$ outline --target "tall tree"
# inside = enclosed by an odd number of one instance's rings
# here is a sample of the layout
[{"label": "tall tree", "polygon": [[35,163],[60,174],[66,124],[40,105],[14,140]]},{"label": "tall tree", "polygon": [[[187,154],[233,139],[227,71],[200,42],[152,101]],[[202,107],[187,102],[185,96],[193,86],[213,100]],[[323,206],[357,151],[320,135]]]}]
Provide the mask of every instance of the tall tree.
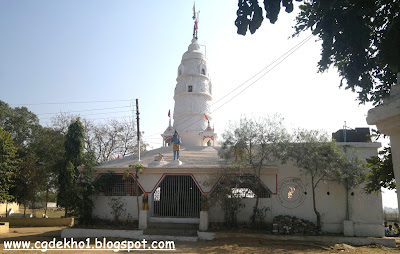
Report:
[{"label": "tall tree", "polygon": [[0,187],[1,185],[0,192],[0,203],[8,202],[14,198],[10,193],[10,189],[14,186],[15,180],[15,176],[18,172],[19,168],[19,160],[17,156],[17,149],[14,145],[13,139],[9,133],[0,128]]},{"label": "tall tree", "polygon": [[[274,115],[256,120],[244,118],[242,118],[238,124],[231,125],[227,131],[223,135],[223,141],[218,154],[223,158],[231,161],[235,167],[241,169],[242,172],[246,171],[259,177],[260,177],[262,168],[280,159],[284,160],[286,156],[287,148],[290,138],[283,124],[283,118],[278,115]],[[258,210],[259,198],[257,195],[254,207],[254,214]],[[255,181],[253,184],[257,191],[261,189],[259,181]]]},{"label": "tall tree", "polygon": [[345,188],[346,194],[346,220],[350,219],[349,193],[351,189],[357,187],[364,182],[367,174],[367,169],[364,161],[363,161],[354,154],[346,154],[346,147],[344,150],[345,157],[341,161],[341,167],[340,171],[336,171],[336,174],[332,175],[332,180],[343,184]]},{"label": "tall tree", "polygon": [[[15,188],[13,189],[13,193],[18,203],[24,205],[24,217],[27,208],[30,203],[33,210],[34,210],[39,197],[39,193],[43,190],[43,186],[45,186],[46,179],[40,167],[36,157],[33,153],[27,153],[22,159],[20,166],[20,172],[17,176],[15,182]],[[32,213],[35,214],[35,212]]]},{"label": "tall tree", "polygon": [[[363,1],[355,0],[338,1],[324,0],[297,0],[303,3],[299,6],[300,11],[296,18],[295,29],[295,34],[311,29],[313,34],[319,38],[322,42],[321,59],[318,64],[320,72],[326,71],[332,64],[338,71],[340,76],[345,83],[345,88],[358,93],[358,98],[361,103],[372,101],[376,104],[381,104],[383,98],[389,94],[391,86],[396,83],[396,73],[400,72],[400,14],[400,6],[397,0],[367,0]],[[252,34],[260,27],[263,20],[263,11],[257,0],[238,0],[237,18],[235,24],[238,29],[238,34],[245,35],[248,29]],[[287,13],[294,10],[293,0],[264,0],[265,17],[272,23],[276,22],[282,5]]]},{"label": "tall tree", "polygon": [[61,206],[65,208],[65,216],[67,216],[69,211],[76,207],[77,197],[76,181],[79,176],[78,166],[80,166],[83,161],[84,137],[84,129],[78,117],[74,122],[72,122],[68,128],[64,144],[65,154],[64,156],[65,158],[64,166],[60,168],[58,179],[59,187],[57,198],[57,203]]},{"label": "tall tree", "polygon": [[[300,129],[295,132],[294,136],[294,140],[289,150],[289,157],[305,176],[309,177],[311,181],[313,208],[317,218],[317,226],[320,231],[321,227],[321,215],[317,207],[317,202],[315,193],[317,188],[322,181],[327,181],[346,182],[346,190],[359,183],[356,179],[357,174],[361,174],[362,172],[357,161],[347,157],[338,147],[334,141],[330,141],[327,135],[316,130],[306,130]],[[359,175],[358,179],[363,179],[362,175]]]},{"label": "tall tree", "polygon": [[[137,153],[137,146],[136,131],[132,123],[126,120],[117,121],[112,119],[101,123],[96,123],[84,118],[81,121],[84,127],[85,139],[85,148],[86,152],[93,152],[97,162],[102,162],[110,160],[119,156],[124,157]],[[52,121],[53,128],[66,134],[68,129],[68,124],[78,117],[71,114],[60,114],[53,118]],[[147,144],[141,140],[141,151],[146,151]]]},{"label": "tall tree", "polygon": [[14,140],[16,146],[21,149],[27,146],[33,139],[38,128],[40,128],[39,120],[35,114],[31,112],[25,107],[20,107],[12,108],[6,103],[0,100],[0,127],[4,130],[10,133]]},{"label": "tall tree", "polygon": [[[40,176],[41,174],[42,183],[40,187],[40,195],[42,192],[42,200],[47,204],[51,195],[52,197],[57,187],[57,177],[60,169],[63,165],[65,152],[64,149],[64,142],[65,138],[63,134],[55,130],[45,127],[47,128],[41,128],[37,136],[30,146],[31,153],[34,155],[39,172]],[[44,213],[47,214],[47,205]]]}]

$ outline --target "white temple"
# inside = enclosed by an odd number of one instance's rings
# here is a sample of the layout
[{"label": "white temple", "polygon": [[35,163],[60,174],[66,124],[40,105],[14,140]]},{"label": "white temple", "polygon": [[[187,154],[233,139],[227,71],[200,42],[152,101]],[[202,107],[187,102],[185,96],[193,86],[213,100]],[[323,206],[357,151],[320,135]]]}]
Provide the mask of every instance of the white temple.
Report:
[{"label": "white temple", "polygon": [[217,135],[211,127],[210,122],[212,119],[210,108],[210,104],[212,100],[212,84],[208,72],[206,59],[200,48],[196,38],[193,38],[188,50],[183,54],[181,63],[178,68],[177,83],[174,92],[174,96],[175,104],[173,116],[174,121],[173,126],[169,125],[165,132],[161,135],[163,138],[163,145],[169,145],[171,137],[176,129],[180,136],[184,145],[189,146],[193,146],[216,145],[217,139]]},{"label": "white temple", "polygon": [[[96,168],[94,177],[101,188],[100,193],[93,197],[94,207],[93,216],[104,219],[113,219],[113,212],[110,204],[117,196],[125,205],[121,219],[139,219],[139,228],[147,230],[143,235],[151,232],[148,228],[160,223],[167,222],[192,224],[202,231],[206,231],[210,222],[224,222],[224,213],[219,205],[213,206],[208,210],[203,210],[201,202],[202,198],[212,194],[219,185],[219,181],[206,182],[223,166],[228,163],[218,155],[219,148],[216,134],[209,124],[212,119],[210,108],[212,98],[212,86],[205,57],[197,41],[197,35],[193,37],[187,51],[183,54],[181,63],[178,68],[177,82],[174,93],[175,106],[173,114],[173,126],[170,119],[169,125],[162,135],[163,147],[141,153],[141,160],[135,155],[106,162]],[[310,180],[302,175],[300,169],[291,163],[282,164],[277,163],[262,168],[259,176],[251,175],[243,176],[258,181],[262,190],[257,192],[253,186],[239,186],[255,193],[252,197],[246,197],[243,201],[246,206],[240,210],[237,216],[239,222],[248,223],[252,214],[256,196],[259,197],[258,207],[266,210],[265,221],[272,224],[273,218],[282,214],[316,222],[311,193]],[[347,192],[343,184],[326,182],[319,185],[316,196],[322,220],[322,232],[341,233],[350,236],[384,236],[382,205],[381,193],[366,194],[361,187],[352,189]],[[343,141],[337,140],[339,145],[364,159],[376,155],[380,144],[367,141]],[[181,138],[182,144],[180,156],[182,163],[175,163],[172,155],[171,138],[176,129]],[[143,209],[141,197],[137,204],[137,196],[147,193],[149,210]],[[139,163],[145,167],[142,174],[137,175],[130,166]],[[350,216],[345,216],[348,209]],[[136,192],[136,182],[139,188]]]}]

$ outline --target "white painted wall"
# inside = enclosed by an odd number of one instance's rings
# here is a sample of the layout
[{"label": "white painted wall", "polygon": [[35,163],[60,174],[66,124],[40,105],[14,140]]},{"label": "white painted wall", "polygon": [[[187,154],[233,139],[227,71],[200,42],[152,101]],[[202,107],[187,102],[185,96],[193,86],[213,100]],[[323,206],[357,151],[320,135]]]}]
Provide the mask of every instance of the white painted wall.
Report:
[{"label": "white painted wall", "polygon": [[[253,212],[253,208],[255,204],[256,200],[255,198],[248,198],[243,200],[245,207],[239,210],[238,214],[237,215],[238,222],[250,222],[250,217],[252,216]],[[212,222],[223,222],[224,220],[224,213],[220,205],[218,204],[213,205],[215,206],[210,207],[209,212],[209,221]],[[267,215],[266,220],[266,222],[271,223],[272,223],[273,216],[272,218],[271,207],[271,198],[260,198],[258,208],[260,209],[265,207],[269,207],[270,209],[266,214]]]},{"label": "white painted wall", "polygon": [[[93,216],[102,219],[113,220],[114,218],[112,214],[112,210],[109,204],[112,198],[121,198],[121,201],[125,204],[124,209],[120,218],[121,220],[138,219],[137,212],[137,201],[136,196],[112,196],[114,197],[108,196],[93,196],[92,198],[95,205],[93,212]],[[142,204],[141,200],[143,199],[139,196],[139,208]]]},{"label": "white painted wall", "polygon": [[[4,203],[0,203],[0,214],[7,214],[5,213],[10,209],[14,209],[12,210],[16,213],[19,213],[20,205],[14,202],[12,203],[7,203],[9,204]],[[7,207],[7,211],[6,210]]]},{"label": "white painted wall", "polygon": [[[301,174],[300,170],[290,163],[267,168],[262,171],[260,178],[262,181],[272,192],[271,198],[260,199],[259,207],[270,207],[270,211],[268,214],[267,222],[271,222],[275,216],[282,215],[290,215],[316,223],[316,216],[313,209],[310,180],[307,175]],[[383,222],[382,201],[381,194],[368,194],[364,193],[361,186],[349,192],[354,192],[354,195],[349,195],[349,201],[350,219],[354,224],[354,232],[356,236],[383,236]],[[317,209],[321,214],[322,230],[326,232],[337,233],[343,232],[343,222],[345,218],[346,206],[346,194],[344,185],[330,182],[320,182],[316,190],[316,199]],[[161,168],[159,169],[147,169],[140,176],[139,182],[146,192],[151,192],[164,174],[193,174],[202,191],[206,193],[211,191],[214,184],[208,185],[205,183],[210,179],[210,175],[216,174],[218,168],[205,168],[199,169],[179,168]],[[301,179],[305,187],[307,194],[303,203],[297,207],[293,208],[287,208],[281,205],[278,199],[276,192],[277,185],[283,179],[289,177],[297,177]],[[108,203],[111,197],[99,196],[93,197],[95,205],[93,214],[97,217],[105,219],[113,219],[111,213],[111,209]],[[126,203],[126,212],[124,218],[129,218],[137,219],[136,201],[136,197],[129,196],[121,197]],[[244,199],[246,207],[239,212],[238,216],[239,222],[248,222],[252,213],[255,199]],[[375,155],[378,145],[370,143],[365,143],[357,147],[357,154],[364,158]],[[222,222],[224,217],[223,211],[216,206],[210,207],[209,216],[209,222]],[[152,207],[152,195],[149,195],[150,215]],[[355,150],[348,148],[348,153],[352,154]],[[326,195],[329,190],[330,195]],[[355,145],[347,143],[346,145]],[[140,202],[141,207],[141,198],[139,198]]]}]

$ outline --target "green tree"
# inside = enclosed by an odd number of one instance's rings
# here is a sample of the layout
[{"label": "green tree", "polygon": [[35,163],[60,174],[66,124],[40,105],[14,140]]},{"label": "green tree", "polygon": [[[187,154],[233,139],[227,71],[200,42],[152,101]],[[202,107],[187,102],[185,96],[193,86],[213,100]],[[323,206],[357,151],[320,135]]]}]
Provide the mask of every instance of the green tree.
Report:
[{"label": "green tree", "polygon": [[10,193],[10,189],[14,186],[15,180],[15,176],[19,170],[19,161],[17,153],[17,149],[14,145],[13,139],[9,133],[0,128],[0,187],[1,185],[0,192],[0,203],[11,201],[14,197]]},{"label": "green tree", "polygon": [[[26,209],[30,202],[33,210],[36,208],[36,204],[38,200],[39,194],[45,184],[45,179],[34,155],[35,154],[29,153],[23,157],[20,166],[20,173],[16,176],[15,183],[15,188],[13,189],[13,193],[18,203],[24,205],[24,217],[26,212]],[[35,212],[32,213],[35,214]]]},{"label": "green tree", "polygon": [[214,185],[216,181],[217,183],[216,187],[213,191],[209,198],[210,206],[220,205],[224,213],[224,222],[227,227],[237,227],[237,214],[241,209],[245,207],[243,200],[248,193],[239,193],[243,195],[239,195],[233,190],[238,189],[244,189],[243,186],[253,186],[255,181],[249,181],[245,178],[241,177],[247,174],[246,170],[239,167],[222,167],[216,172],[210,176],[207,180],[205,184],[210,185]]},{"label": "green tree", "polygon": [[[57,188],[57,177],[60,169],[63,165],[65,152],[64,149],[64,142],[65,138],[64,135],[57,131],[49,128],[41,128],[34,140],[29,147],[35,159],[42,181],[38,194],[38,198],[43,202],[55,201],[54,199],[52,200],[48,197],[54,196]],[[47,214],[47,205],[45,209],[45,214]]]},{"label": "green tree", "polygon": [[[242,118],[238,124],[232,124],[229,128],[223,135],[223,140],[219,154],[219,156],[229,161],[242,173],[249,173],[254,175],[260,177],[262,168],[278,160],[285,160],[290,137],[285,128],[283,122],[283,118],[277,115],[275,115],[256,120],[244,118]],[[253,218],[257,212],[259,202],[259,198],[256,194],[256,200],[253,211],[254,211]],[[252,183],[258,193],[262,188],[258,180]]]},{"label": "green tree", "polygon": [[[39,152],[52,144],[44,144],[36,145],[40,139],[45,137],[43,130],[36,115],[28,110],[26,107],[21,107],[11,108],[7,103],[0,101],[0,126],[9,132],[15,141],[20,160],[20,171],[14,177],[15,184],[13,188],[10,189],[10,193],[14,196],[17,202],[26,205],[30,202],[34,206],[40,193],[45,185],[46,180],[46,176],[42,174],[43,168],[43,161],[51,157],[51,152],[43,156],[39,156]],[[56,150],[51,151],[56,153]]]},{"label": "green tree", "polygon": [[317,226],[320,231],[321,227],[321,215],[317,209],[316,190],[321,181],[326,181],[345,182],[346,191],[360,183],[358,179],[363,179],[359,161],[347,157],[337,145],[335,141],[330,141],[327,135],[316,130],[304,130],[300,129],[295,132],[294,137],[294,141],[290,147],[289,152],[289,157],[305,176],[309,177],[311,181],[312,196],[313,204],[313,210],[317,217]]},{"label": "green tree", "polygon": [[15,146],[21,149],[27,146],[33,139],[38,128],[40,128],[39,120],[35,114],[31,112],[25,107],[20,107],[12,108],[6,103],[0,100],[0,127],[4,130],[10,133],[14,140]]},{"label": "green tree", "polygon": [[74,122],[72,122],[68,128],[64,144],[65,153],[64,158],[64,166],[60,168],[58,179],[59,188],[57,198],[57,204],[65,208],[65,216],[67,216],[69,211],[74,210],[77,206],[78,201],[76,184],[79,174],[78,166],[80,166],[83,161],[84,137],[84,129],[78,117]]},{"label": "green tree", "polygon": [[[372,101],[376,104],[381,104],[383,98],[389,94],[391,86],[396,83],[396,73],[400,72],[400,14],[400,6],[398,1],[376,0],[361,1],[357,0],[336,1],[326,0],[301,0],[300,11],[296,18],[295,27],[295,35],[310,29],[322,42],[321,59],[318,63],[319,72],[327,71],[332,64],[337,69],[342,80],[346,83],[345,88],[358,93],[358,98],[361,103]],[[238,34],[245,35],[248,29],[252,34],[260,27],[263,20],[263,11],[257,0],[238,0],[237,18],[235,22]],[[272,23],[276,22],[282,5],[286,12],[293,12],[293,0],[264,0],[265,17]]]},{"label": "green tree", "polygon": [[[137,146],[136,131],[131,122],[124,120],[118,121],[114,120],[110,120],[100,124],[96,124],[87,119],[83,118],[81,121],[84,127],[85,133],[85,152],[93,152],[97,162],[101,162],[108,161],[119,156],[124,157],[137,153]],[[78,117],[71,114],[59,114],[51,119],[54,129],[66,134],[69,126],[70,122]],[[142,152],[146,151],[147,144],[141,140],[141,150]],[[141,137],[143,136],[143,131]]]},{"label": "green tree", "polygon": [[382,187],[390,189],[396,189],[396,184],[394,175],[392,158],[391,147],[385,147],[383,150],[379,151],[379,156],[374,156],[368,159],[367,160],[367,166],[370,170],[366,177],[366,185],[364,189],[367,193],[376,192],[380,191]]},{"label": "green tree", "polygon": [[367,174],[367,169],[364,161],[362,161],[356,154],[351,155],[347,154],[346,147],[344,149],[345,157],[341,161],[342,165],[340,171],[336,171],[336,175],[333,175],[332,180],[336,181],[343,184],[345,188],[346,192],[346,220],[350,220],[349,197],[349,193],[351,189],[357,187],[364,182]]}]

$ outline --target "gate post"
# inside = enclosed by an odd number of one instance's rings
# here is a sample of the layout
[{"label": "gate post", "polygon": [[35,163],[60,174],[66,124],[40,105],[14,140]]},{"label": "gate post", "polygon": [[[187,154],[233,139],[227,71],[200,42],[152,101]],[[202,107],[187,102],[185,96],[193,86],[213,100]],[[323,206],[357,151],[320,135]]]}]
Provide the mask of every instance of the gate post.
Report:
[{"label": "gate post", "polygon": [[200,211],[200,219],[199,230],[202,231],[207,231],[208,229],[209,220],[208,215],[208,211]]},{"label": "gate post", "polygon": [[139,229],[141,229],[142,230],[147,228],[148,211],[150,210],[140,210],[139,217]]}]

